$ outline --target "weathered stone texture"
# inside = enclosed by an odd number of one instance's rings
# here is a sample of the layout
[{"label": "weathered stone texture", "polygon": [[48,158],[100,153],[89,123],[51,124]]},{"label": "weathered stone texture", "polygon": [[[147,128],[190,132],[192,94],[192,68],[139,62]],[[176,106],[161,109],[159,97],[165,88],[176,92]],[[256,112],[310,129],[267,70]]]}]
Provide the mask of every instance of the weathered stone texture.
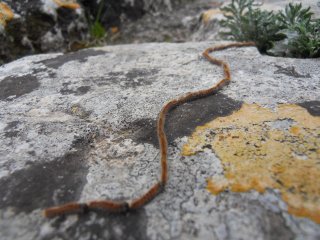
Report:
[{"label": "weathered stone texture", "polygon": [[80,46],[90,45],[91,41],[96,40],[90,34],[90,29],[96,20],[108,31],[111,27],[119,28],[124,21],[131,22],[140,18],[147,13],[154,14],[160,11],[170,12],[180,4],[191,0],[120,0],[105,1],[95,0],[23,0],[19,1],[11,0],[2,0],[0,6],[0,64],[6,63],[26,55],[49,52],[60,52],[73,51],[79,43]]},{"label": "weathered stone texture", "polygon": [[171,239],[316,239],[320,237],[320,226],[307,218],[299,218],[288,213],[287,206],[276,189],[269,189],[263,194],[253,191],[243,193],[225,192],[215,196],[206,190],[207,178],[224,173],[223,165],[212,149],[206,148],[203,152],[193,156],[181,156],[181,150],[195,127],[222,116],[227,116],[240,109],[244,102],[250,104],[254,103],[273,109],[280,103],[298,104],[308,110],[314,117],[318,115],[317,105],[320,101],[320,77],[319,59],[290,59],[261,56],[255,48],[231,49],[215,53],[217,57],[225,59],[230,63],[233,79],[231,84],[216,95],[190,102],[173,110],[168,117],[167,131],[169,138],[169,180],[164,192],[140,210],[119,215],[100,212],[90,212],[84,215],[72,215],[46,220],[40,215],[43,208],[73,200],[83,201],[100,198],[115,199],[131,199],[145,192],[159,177],[159,151],[156,136],[155,124],[158,113],[165,102],[181,94],[211,86],[222,77],[221,69],[208,63],[201,55],[202,50],[214,44],[210,42],[200,43],[123,45],[89,49],[63,55],[57,54],[36,55],[23,58],[0,67],[0,225],[1,239]]}]

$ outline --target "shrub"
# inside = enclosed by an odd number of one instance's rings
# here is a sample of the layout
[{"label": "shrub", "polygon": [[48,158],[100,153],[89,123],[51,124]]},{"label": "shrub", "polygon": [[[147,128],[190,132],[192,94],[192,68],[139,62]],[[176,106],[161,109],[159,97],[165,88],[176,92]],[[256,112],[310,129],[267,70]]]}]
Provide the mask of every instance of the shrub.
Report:
[{"label": "shrub", "polygon": [[[253,7],[254,0],[233,0],[230,4],[220,9],[224,12],[226,20],[222,20],[221,24],[227,31],[220,33],[228,39],[239,41],[254,41],[261,53],[266,53],[271,55],[303,58],[312,57],[320,57],[320,19],[312,20],[312,13],[309,8],[303,8],[301,4],[291,4],[287,5],[284,11],[280,11],[276,13],[259,9]],[[280,45],[281,50],[278,49]]]}]

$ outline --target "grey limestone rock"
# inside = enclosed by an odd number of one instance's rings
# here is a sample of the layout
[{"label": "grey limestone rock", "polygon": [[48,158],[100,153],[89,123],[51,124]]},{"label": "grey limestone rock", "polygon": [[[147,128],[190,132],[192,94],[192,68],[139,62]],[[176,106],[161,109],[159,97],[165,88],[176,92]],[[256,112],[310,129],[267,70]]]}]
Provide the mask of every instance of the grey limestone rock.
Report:
[{"label": "grey limestone rock", "polygon": [[69,44],[76,40],[79,41],[88,39],[88,28],[83,9],[64,6],[60,6],[52,0],[42,0],[18,1],[6,0],[4,1],[14,14],[14,18],[7,22],[6,26],[0,30],[0,40],[1,44],[0,49],[0,64],[11,61],[22,56],[38,53],[60,51],[67,51]]},{"label": "grey limestone rock", "polygon": [[192,0],[159,0],[155,1],[145,0],[114,0],[110,1],[100,0],[25,0],[18,1],[12,0],[4,0],[3,3],[7,5],[14,14],[14,18],[9,21],[4,25],[0,24],[0,64],[6,63],[26,55],[50,52],[64,52],[73,50],[73,44],[79,43],[82,44],[89,43],[92,39],[90,36],[90,24],[98,20],[106,30],[112,27],[120,27],[122,23],[126,21],[131,22],[140,18],[146,13],[155,14],[160,11],[169,12],[181,4]]},{"label": "grey limestone rock", "polygon": [[118,215],[98,212],[46,219],[41,214],[41,209],[70,201],[85,201],[95,199],[131,199],[145,192],[159,177],[159,152],[155,127],[158,112],[166,101],[188,92],[209,87],[222,77],[221,69],[208,63],[200,54],[205,49],[215,43],[209,42],[176,44],[159,43],[111,46],[88,49],[66,54],[55,53],[25,57],[0,67],[0,231],[2,240],[77,239],[81,240],[92,239],[319,239],[320,226],[307,218],[301,218],[290,215],[278,191],[271,189],[262,194],[252,191],[244,193],[225,192],[215,196],[206,190],[206,179],[214,174],[223,171],[219,158],[210,150],[188,157],[181,156],[181,148],[195,128],[219,116],[226,116],[239,109],[243,103],[255,103],[271,108],[280,103],[298,103],[307,108],[312,103],[311,114],[319,116],[320,92],[320,71],[318,59],[291,59],[263,56],[253,47],[227,50],[215,53],[217,57],[228,60],[233,74],[233,82],[217,94],[185,104],[175,109],[169,114],[167,128],[169,140],[169,181],[164,191],[142,209]]}]

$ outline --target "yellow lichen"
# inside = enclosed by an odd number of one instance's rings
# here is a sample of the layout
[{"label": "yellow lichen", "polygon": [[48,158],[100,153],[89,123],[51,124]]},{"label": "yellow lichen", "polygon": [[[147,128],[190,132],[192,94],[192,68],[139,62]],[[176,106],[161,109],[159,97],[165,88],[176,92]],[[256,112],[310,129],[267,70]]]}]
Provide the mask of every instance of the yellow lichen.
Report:
[{"label": "yellow lichen", "polygon": [[224,171],[224,177],[214,175],[208,182],[207,189],[215,195],[227,189],[236,192],[245,192],[251,190],[255,190],[261,193],[268,188],[278,189],[281,193],[282,198],[288,205],[288,212],[296,216],[307,217],[320,224],[320,118],[310,115],[307,110],[299,106],[291,104],[282,104],[274,111],[255,104],[243,104],[241,109],[229,116],[218,118],[204,125],[197,128],[183,148],[182,154],[186,156],[195,154],[203,150],[204,146],[210,144],[213,150],[221,161]]},{"label": "yellow lichen", "polygon": [[14,14],[13,12],[7,4],[3,2],[0,2],[0,25],[6,26],[7,22],[8,22],[14,18]]},{"label": "yellow lichen", "polygon": [[222,11],[219,9],[210,9],[202,13],[201,17],[202,21],[204,24],[208,24],[210,20],[214,18],[217,15],[222,15]]},{"label": "yellow lichen", "polygon": [[54,1],[58,6],[71,9],[76,9],[80,8],[80,6],[77,2],[76,0],[54,0]]}]

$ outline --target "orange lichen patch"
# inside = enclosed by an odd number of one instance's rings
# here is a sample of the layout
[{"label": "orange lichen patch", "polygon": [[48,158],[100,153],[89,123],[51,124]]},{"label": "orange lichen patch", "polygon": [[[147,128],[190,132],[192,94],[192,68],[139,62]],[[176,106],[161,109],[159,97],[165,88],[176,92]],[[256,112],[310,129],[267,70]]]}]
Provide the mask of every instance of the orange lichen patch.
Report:
[{"label": "orange lichen patch", "polygon": [[224,178],[221,176],[215,176],[215,181],[208,180],[207,189],[211,192],[216,195],[223,191],[228,187],[228,181]]},{"label": "orange lichen patch", "polygon": [[307,209],[303,207],[301,208],[293,208],[289,206],[288,208],[288,212],[293,215],[300,217],[305,217],[309,218],[318,223],[320,223],[320,217],[319,213],[320,209],[317,210],[313,212],[308,211]]},{"label": "orange lichen patch", "polygon": [[61,7],[72,9],[76,9],[80,8],[80,6],[77,2],[76,0],[54,0],[55,3]]},{"label": "orange lichen patch", "polygon": [[209,144],[222,163],[224,171],[224,176],[214,177],[208,181],[207,189],[215,195],[227,189],[236,192],[245,192],[251,190],[255,190],[262,193],[268,188],[278,189],[281,193],[282,198],[288,205],[288,212],[296,216],[307,217],[320,224],[320,122],[320,117],[310,115],[307,110],[299,106],[291,104],[282,104],[274,111],[255,104],[243,104],[241,109],[229,116],[218,118],[204,125],[197,128],[183,148],[182,154],[186,156],[195,154],[201,151]]},{"label": "orange lichen patch", "polygon": [[295,135],[297,135],[298,134],[300,130],[298,126],[293,126],[290,128],[290,132]]},{"label": "orange lichen patch", "polygon": [[119,28],[117,27],[111,27],[111,33],[114,34],[118,33],[119,32]]},{"label": "orange lichen patch", "polygon": [[8,22],[14,18],[14,14],[13,12],[7,4],[3,2],[0,2],[0,24],[4,26],[6,26],[7,22]]},{"label": "orange lichen patch", "polygon": [[217,15],[220,15],[218,14],[222,15],[222,11],[219,9],[212,9],[208,10],[202,13],[201,18],[203,23],[206,24]]}]

